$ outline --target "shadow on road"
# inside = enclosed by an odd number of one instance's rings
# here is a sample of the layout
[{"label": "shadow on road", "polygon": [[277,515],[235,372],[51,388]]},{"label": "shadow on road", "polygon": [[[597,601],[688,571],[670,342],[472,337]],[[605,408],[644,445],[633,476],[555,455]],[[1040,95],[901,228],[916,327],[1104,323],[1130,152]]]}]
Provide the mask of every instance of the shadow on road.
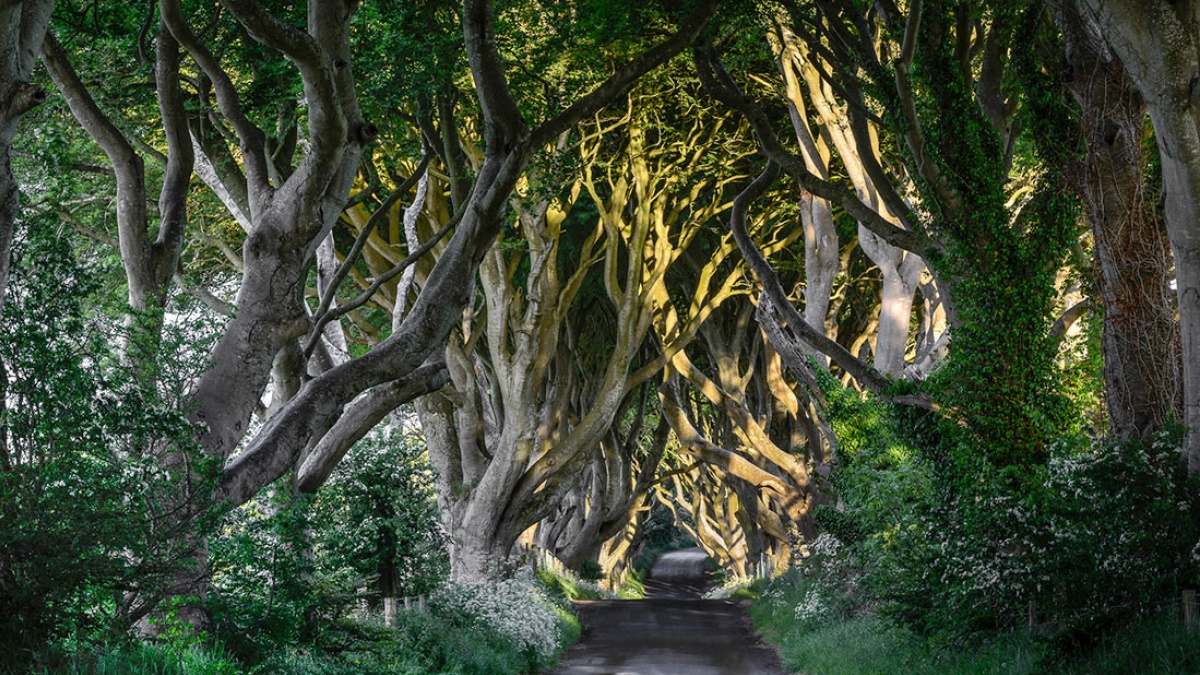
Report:
[{"label": "shadow on road", "polygon": [[564,653],[560,666],[544,675],[783,675],[784,671],[774,650],[760,642],[753,633],[743,602],[699,599],[702,592],[711,585],[711,572],[706,563],[707,556],[697,548],[665,554],[656,561],[646,582],[646,600],[590,601],[575,603],[585,630],[580,642]]}]

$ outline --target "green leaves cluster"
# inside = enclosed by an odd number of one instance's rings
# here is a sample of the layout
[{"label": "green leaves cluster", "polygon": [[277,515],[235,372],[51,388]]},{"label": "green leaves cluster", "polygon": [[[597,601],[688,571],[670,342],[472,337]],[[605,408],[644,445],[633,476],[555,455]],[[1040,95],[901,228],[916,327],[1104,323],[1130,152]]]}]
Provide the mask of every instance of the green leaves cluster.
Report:
[{"label": "green leaves cluster", "polygon": [[191,426],[183,414],[137,383],[117,362],[111,344],[97,337],[81,303],[96,281],[89,268],[76,261],[69,239],[40,226],[21,228],[13,258],[13,273],[0,327],[0,383],[3,387],[0,415],[0,656],[0,668],[22,663],[47,642],[68,637],[81,641],[121,638],[147,602],[156,601],[173,571],[186,563],[180,559],[191,532],[204,527],[204,518],[189,522],[205,506],[184,496],[207,493],[212,468],[196,461]]},{"label": "green leaves cluster", "polygon": [[447,541],[441,527],[435,498],[433,476],[422,440],[414,431],[395,429],[375,432],[359,443],[315,498],[313,523],[317,544],[322,553],[321,565],[327,569],[351,569],[381,596],[400,597],[430,593],[442,584],[448,573]]},{"label": "green leaves cluster", "polygon": [[1174,600],[1179,590],[1196,582],[1200,565],[1194,558],[1195,541],[1200,540],[1200,483],[1189,477],[1178,453],[1180,432],[1173,429],[1144,440],[1119,442],[1101,439],[1051,442],[1047,462],[1007,481],[981,471],[968,482],[922,448],[937,431],[925,412],[893,407],[826,383],[834,427],[842,441],[839,470],[834,477],[842,508],[820,507],[816,517],[823,530],[846,544],[855,566],[863,570],[862,587],[876,604],[875,611],[937,645],[967,644],[981,636],[1029,627],[1031,606],[1036,633],[1047,639],[1055,659],[1093,648],[1109,631]]},{"label": "green leaves cluster", "polygon": [[297,644],[320,645],[339,639],[342,619],[365,604],[382,613],[382,598],[427,594],[442,586],[448,572],[448,561],[433,494],[431,473],[421,445],[410,435],[380,431],[361,441],[338,467],[319,495],[296,495],[285,482],[229,515],[210,545],[215,586],[209,598],[218,640],[238,659],[251,664],[265,662]]}]

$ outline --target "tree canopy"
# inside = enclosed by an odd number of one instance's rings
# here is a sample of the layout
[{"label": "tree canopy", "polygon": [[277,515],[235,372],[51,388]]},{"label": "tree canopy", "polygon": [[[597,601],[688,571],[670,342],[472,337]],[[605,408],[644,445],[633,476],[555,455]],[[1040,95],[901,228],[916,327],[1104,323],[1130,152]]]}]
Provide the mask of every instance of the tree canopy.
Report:
[{"label": "tree canopy", "polygon": [[[13,608],[12,635],[62,636],[62,617],[102,603],[115,625],[161,633],[165,613],[200,632],[213,626],[209,600],[246,621],[262,608],[221,596],[264,594],[258,569],[219,579],[263,540],[297,558],[299,585],[329,565],[385,596],[511,575],[531,548],[618,582],[646,546],[646,524],[664,510],[732,575],[790,567],[823,535],[839,537],[894,621],[942,639],[1005,628],[1086,588],[1146,607],[1198,577],[1195,475],[1200,471],[1200,138],[1193,106],[1200,2],[1068,0],[723,0],[381,2],[241,0],[158,0],[137,4],[0,0],[0,512],[0,608]],[[1122,482],[1107,544],[1132,562],[1094,572],[1084,523],[1099,513],[1094,495]],[[38,567],[72,528],[87,535],[61,572],[69,589],[49,595]],[[59,514],[56,500],[87,502],[88,509]]]}]

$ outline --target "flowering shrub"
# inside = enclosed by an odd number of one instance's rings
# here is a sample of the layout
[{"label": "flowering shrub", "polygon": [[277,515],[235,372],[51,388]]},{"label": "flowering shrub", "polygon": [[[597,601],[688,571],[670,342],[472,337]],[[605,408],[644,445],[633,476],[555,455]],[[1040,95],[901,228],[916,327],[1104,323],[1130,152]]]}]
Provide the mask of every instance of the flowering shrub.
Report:
[{"label": "flowering shrub", "polygon": [[563,609],[554,603],[540,585],[529,579],[519,578],[496,582],[486,582],[454,585],[435,595],[431,601],[431,613],[442,615],[461,625],[479,625],[489,632],[514,644],[540,661],[549,660],[560,647],[563,637],[561,625]]},{"label": "flowering shrub", "polygon": [[1177,598],[1179,588],[1197,583],[1200,562],[1192,557],[1200,537],[1200,490],[1179,457],[1179,431],[1166,431],[1146,439],[1118,441],[1077,436],[1049,444],[1046,463],[1000,468],[978,457],[972,461],[961,435],[946,434],[933,417],[905,409],[890,409],[882,402],[833,387],[827,390],[833,426],[838,435],[840,468],[831,478],[838,490],[839,507],[819,506],[815,517],[821,529],[841,542],[815,540],[808,545],[808,555],[795,562],[805,573],[829,580],[839,567],[863,572],[826,585],[875,604],[875,609],[903,626],[942,644],[1029,626],[1063,644],[1105,635],[1104,628],[1136,619]]},{"label": "flowering shrub", "polygon": [[1200,535],[1200,502],[1194,479],[1189,479],[1179,456],[1175,434],[1163,433],[1143,441],[1059,443],[1051,447],[1049,464],[1018,480],[999,474],[979,478],[974,485],[926,494],[898,516],[892,527],[870,533],[856,550],[869,561],[868,584],[884,602],[884,612],[920,633],[954,639],[982,631],[1005,630],[1030,624],[1067,641],[1098,633],[1097,628],[1133,619],[1172,599],[1180,586],[1195,583],[1197,566],[1190,554]]},{"label": "flowering shrub", "polygon": [[828,617],[833,613],[825,601],[819,588],[809,587],[794,608],[794,616],[797,622],[819,621]]}]

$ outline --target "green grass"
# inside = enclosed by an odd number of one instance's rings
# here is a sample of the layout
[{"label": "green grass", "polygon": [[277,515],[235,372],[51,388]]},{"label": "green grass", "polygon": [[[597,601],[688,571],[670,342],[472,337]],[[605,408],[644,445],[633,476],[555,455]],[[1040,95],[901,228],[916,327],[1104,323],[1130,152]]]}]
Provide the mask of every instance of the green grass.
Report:
[{"label": "green grass", "polygon": [[1095,639],[1090,645],[1067,652],[1052,639],[1036,638],[1024,633],[994,636],[971,648],[964,647],[935,649],[919,638],[872,615],[836,612],[822,619],[797,620],[794,610],[811,586],[794,578],[784,578],[769,585],[750,611],[756,627],[766,641],[777,647],[788,670],[805,675],[889,675],[893,673],[918,673],[926,675],[1182,675],[1200,674],[1200,629],[1189,632],[1173,614],[1152,617]]},{"label": "green grass", "polygon": [[1140,622],[1103,640],[1099,646],[1079,661],[1059,670],[1065,675],[1097,675],[1136,673],[1148,675],[1180,675],[1200,673],[1200,630],[1189,631],[1173,616],[1160,616]]},{"label": "green grass", "polygon": [[644,583],[655,560],[662,554],[679,548],[668,543],[644,547],[639,553],[616,591],[616,595],[623,599],[640,599],[645,597],[645,588]]},{"label": "green grass", "polygon": [[132,642],[118,646],[87,645],[70,648],[59,646],[48,647],[34,657],[37,664],[19,669],[0,669],[4,673],[35,673],[39,675],[61,674],[74,675],[239,675],[246,672],[246,668],[227,655],[222,649],[197,647],[176,651],[160,646]]},{"label": "green grass", "polygon": [[[449,624],[438,617],[411,611],[402,615],[398,626],[394,630],[376,624],[347,621],[328,633],[320,646],[296,647],[277,651],[258,663],[248,664],[230,657],[221,649],[196,647],[180,652],[157,646],[135,643],[119,648],[88,647],[69,653],[57,649],[53,657],[42,656],[43,666],[29,670],[8,671],[41,675],[239,675],[247,674],[328,675],[514,675],[538,672],[550,664],[487,632]],[[581,631],[579,621],[564,608],[560,613],[563,648],[577,640]]]},{"label": "green grass", "polygon": [[591,582],[583,581],[573,576],[559,573],[552,570],[537,570],[538,578],[552,594],[568,601],[583,600],[596,600],[611,599],[613,594],[604,591]]},{"label": "green grass", "polygon": [[1040,651],[1029,641],[1018,637],[990,644],[978,651],[933,654],[913,639],[871,617],[859,617],[812,630],[796,630],[770,635],[768,640],[778,645],[785,665],[791,671],[808,675],[888,675],[896,673],[919,673],[931,675],[1019,675],[1034,672]]}]

